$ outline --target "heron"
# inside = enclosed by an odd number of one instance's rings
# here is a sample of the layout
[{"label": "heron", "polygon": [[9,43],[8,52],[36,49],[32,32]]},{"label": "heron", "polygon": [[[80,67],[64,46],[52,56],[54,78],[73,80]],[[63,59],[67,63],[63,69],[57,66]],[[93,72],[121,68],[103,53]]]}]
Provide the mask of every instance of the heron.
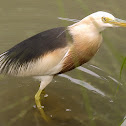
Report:
[{"label": "heron", "polygon": [[107,12],[101,11],[99,11],[94,13],[87,16],[81,20],[69,26],[65,27],[59,27],[47,30],[37,34],[19,43],[13,47],[6,51],[0,55],[0,73],[7,75],[5,74],[16,76],[32,76],[37,78],[40,82],[40,86],[38,91],[35,95],[35,101],[36,105],[42,116],[46,121],[46,117],[40,100],[40,96],[45,87],[51,82],[54,76],[58,75],[71,70],[89,61],[96,53],[99,49],[100,46],[102,42],[102,31],[108,27],[126,27],[126,21],[116,18],[111,14]]}]

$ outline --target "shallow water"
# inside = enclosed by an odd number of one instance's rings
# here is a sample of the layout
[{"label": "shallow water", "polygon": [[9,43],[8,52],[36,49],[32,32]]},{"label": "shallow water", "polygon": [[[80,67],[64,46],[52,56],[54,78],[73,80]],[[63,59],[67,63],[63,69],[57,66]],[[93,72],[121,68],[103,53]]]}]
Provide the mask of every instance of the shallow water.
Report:
[{"label": "shallow water", "polygon": [[[40,114],[35,105],[34,96],[37,91],[39,87],[39,82],[29,77],[27,78],[19,78],[4,76],[0,75],[0,126],[14,126],[12,125],[21,126],[89,126],[125,126],[126,124],[124,120],[126,116],[126,77],[125,79],[126,73],[123,68],[122,77],[120,80],[120,71],[121,65],[125,56],[126,50],[126,28],[116,28],[114,29],[108,29],[104,31],[104,41],[99,51],[92,60],[88,63],[81,66],[74,70],[56,77],[54,79],[52,83],[45,89],[46,93],[45,98],[41,97],[43,102],[44,109],[46,114],[52,118],[52,122],[47,123],[41,118]],[[8,0],[4,1],[0,0],[0,54],[13,46],[19,42],[29,37],[47,29],[62,26],[66,26],[71,24],[74,22],[60,20],[58,17],[74,19],[81,19],[89,14],[99,10],[107,11],[113,14],[119,18],[126,19],[125,10],[125,1],[111,0],[107,0],[103,1],[97,0],[96,5],[93,0],[83,1],[85,0],[78,0],[74,1],[70,0],[64,0],[63,2],[60,0],[52,1],[46,0],[24,0],[20,1],[14,0],[11,2]]]}]

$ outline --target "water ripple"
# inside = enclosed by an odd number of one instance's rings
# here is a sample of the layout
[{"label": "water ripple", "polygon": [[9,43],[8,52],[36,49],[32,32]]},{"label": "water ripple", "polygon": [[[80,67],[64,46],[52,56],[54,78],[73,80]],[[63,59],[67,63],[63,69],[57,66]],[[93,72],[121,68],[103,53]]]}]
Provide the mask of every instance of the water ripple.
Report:
[{"label": "water ripple", "polygon": [[66,78],[70,80],[72,80],[70,81],[81,86],[85,87],[87,89],[99,94],[103,96],[106,96],[105,93],[98,89],[94,87],[86,82],[76,79],[64,74],[60,74],[59,76]]},{"label": "water ripple", "polygon": [[81,66],[77,68],[77,69],[87,73],[98,78],[102,79],[99,75],[92,71],[88,69]]},{"label": "water ripple", "polygon": [[79,22],[81,20],[67,18],[59,17],[58,18],[58,19],[63,20],[75,22]]}]

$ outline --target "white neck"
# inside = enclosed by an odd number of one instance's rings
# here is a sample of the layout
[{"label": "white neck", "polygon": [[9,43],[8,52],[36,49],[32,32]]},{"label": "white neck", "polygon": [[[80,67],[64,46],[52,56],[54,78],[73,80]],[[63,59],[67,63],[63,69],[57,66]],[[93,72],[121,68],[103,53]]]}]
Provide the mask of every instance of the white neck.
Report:
[{"label": "white neck", "polygon": [[89,37],[87,38],[92,39],[95,37],[100,34],[101,30],[98,30],[100,29],[93,24],[94,23],[90,23],[88,24],[83,22],[83,20],[81,20],[81,21],[70,26],[68,26],[68,30],[69,30],[71,35],[73,36],[77,36],[81,38]]}]

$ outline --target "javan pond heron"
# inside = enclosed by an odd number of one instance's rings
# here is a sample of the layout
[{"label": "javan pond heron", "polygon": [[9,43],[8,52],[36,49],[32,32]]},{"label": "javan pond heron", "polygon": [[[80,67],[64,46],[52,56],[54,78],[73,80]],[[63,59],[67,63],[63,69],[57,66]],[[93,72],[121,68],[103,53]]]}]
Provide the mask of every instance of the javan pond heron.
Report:
[{"label": "javan pond heron", "polygon": [[126,21],[115,18],[114,16],[109,13],[101,11],[99,11],[88,16],[76,23],[65,28],[66,27],[61,27],[55,28],[39,33],[36,35],[27,39],[16,45],[7,51],[0,55],[0,73],[5,74],[7,74],[17,76],[34,76],[40,80],[41,81],[39,89],[35,96],[35,101],[38,109],[45,120],[47,119],[45,114],[42,108],[40,100],[40,96],[42,91],[52,80],[54,76],[71,70],[85,63],[91,59],[95,54],[98,50],[102,42],[102,35],[101,33],[105,28],[110,27],[120,27],[118,26],[126,27]]}]

